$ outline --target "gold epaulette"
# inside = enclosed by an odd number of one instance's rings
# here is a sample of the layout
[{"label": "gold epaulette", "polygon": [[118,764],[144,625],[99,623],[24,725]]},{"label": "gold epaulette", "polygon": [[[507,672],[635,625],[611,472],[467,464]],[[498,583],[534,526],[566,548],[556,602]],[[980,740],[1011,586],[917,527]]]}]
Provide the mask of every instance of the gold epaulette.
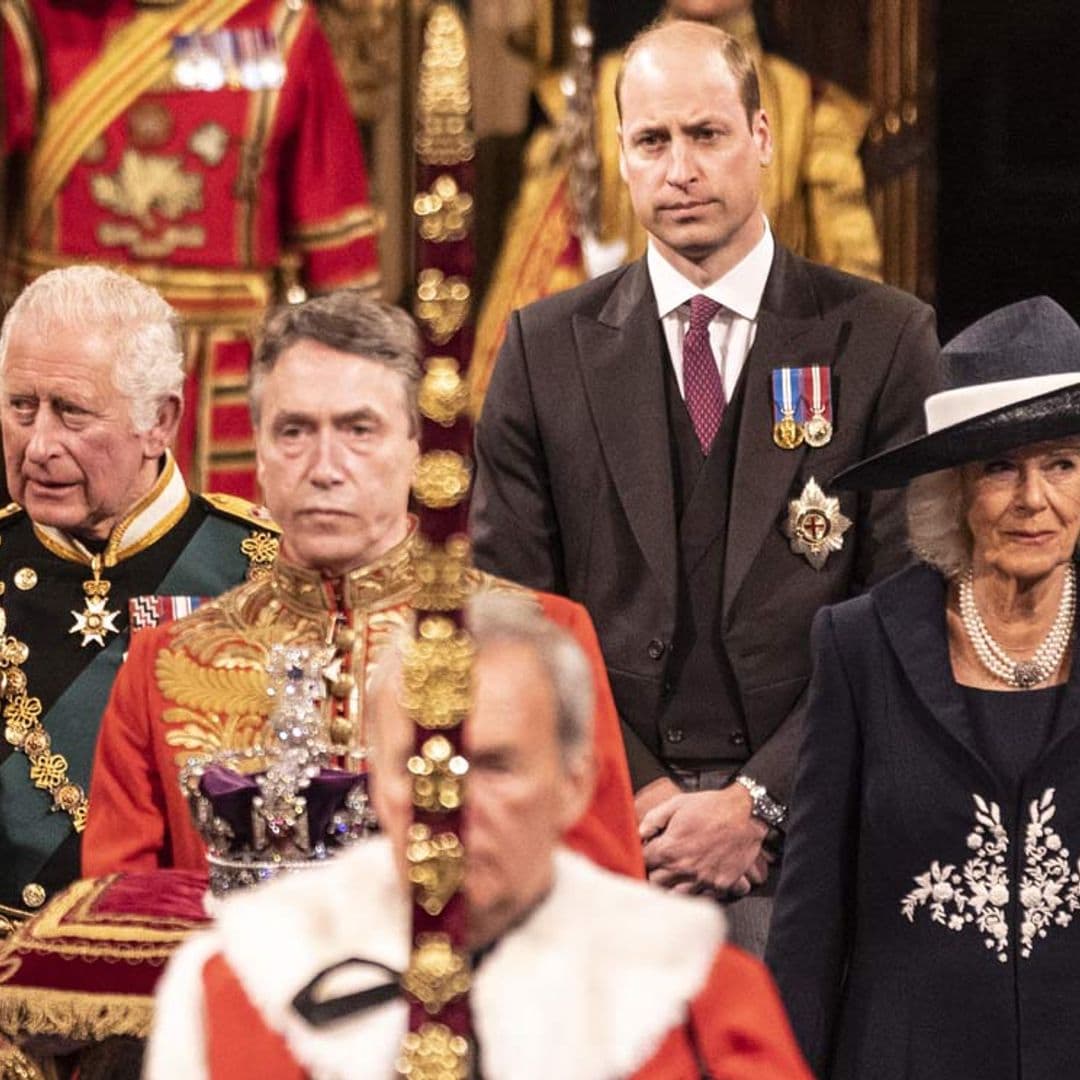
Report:
[{"label": "gold epaulette", "polygon": [[23,512],[21,505],[15,502],[10,502],[0,510],[0,523]]},{"label": "gold epaulette", "polygon": [[226,516],[269,532],[280,533],[280,529],[264,506],[254,504],[239,496],[223,493],[205,493],[201,496],[213,509]]}]

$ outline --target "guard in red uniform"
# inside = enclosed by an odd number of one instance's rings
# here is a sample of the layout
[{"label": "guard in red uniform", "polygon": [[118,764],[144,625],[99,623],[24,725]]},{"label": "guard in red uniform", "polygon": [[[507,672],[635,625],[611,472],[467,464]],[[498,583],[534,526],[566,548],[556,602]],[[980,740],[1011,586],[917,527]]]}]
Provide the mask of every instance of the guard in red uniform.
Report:
[{"label": "guard in red uniform", "polygon": [[251,496],[254,492],[251,433],[243,393],[250,356],[249,327],[270,301],[348,284],[377,288],[376,213],[371,209],[358,135],[327,43],[311,7],[302,0],[3,0],[4,145],[21,166],[10,175],[6,203],[17,208],[11,230],[9,284],[18,285],[53,267],[88,261],[117,265],[159,290],[185,318],[190,369],[177,457],[192,487]]}]

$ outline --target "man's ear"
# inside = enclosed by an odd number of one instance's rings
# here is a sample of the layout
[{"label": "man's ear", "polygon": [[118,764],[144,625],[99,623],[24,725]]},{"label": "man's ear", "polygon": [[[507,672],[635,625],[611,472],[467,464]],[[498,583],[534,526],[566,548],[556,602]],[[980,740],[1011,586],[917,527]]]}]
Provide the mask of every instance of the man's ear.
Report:
[{"label": "man's ear", "polygon": [[622,129],[620,125],[617,129],[617,137],[619,148],[619,170],[620,176],[625,184],[627,181],[627,174],[625,158],[625,153],[623,147]]},{"label": "man's ear", "polygon": [[773,141],[771,129],[767,115],[763,109],[757,112],[751,128],[752,134],[758,149],[760,165],[765,167],[771,164],[773,156]]},{"label": "man's ear", "polygon": [[143,433],[144,445],[144,455],[148,458],[156,460],[174,441],[177,434],[182,413],[182,402],[179,396],[170,396],[159,404],[154,424],[149,430]]},{"label": "man's ear", "polygon": [[562,785],[561,814],[560,823],[563,833],[572,828],[585,813],[591,802],[594,793],[596,778],[596,766],[591,748],[583,752],[576,754],[573,760],[565,766]]}]

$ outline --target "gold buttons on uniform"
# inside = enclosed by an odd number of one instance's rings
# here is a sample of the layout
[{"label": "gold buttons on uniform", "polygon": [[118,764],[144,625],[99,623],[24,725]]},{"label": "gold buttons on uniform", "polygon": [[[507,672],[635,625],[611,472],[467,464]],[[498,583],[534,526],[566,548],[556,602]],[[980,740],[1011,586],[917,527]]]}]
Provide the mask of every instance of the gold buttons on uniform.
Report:
[{"label": "gold buttons on uniform", "polygon": [[14,573],[14,582],[17,588],[22,591],[27,591],[33,589],[38,582],[38,577],[35,571],[29,567],[22,567]]},{"label": "gold buttons on uniform", "polygon": [[350,673],[343,673],[331,683],[330,689],[333,696],[340,699],[348,696],[352,692],[356,685],[355,679]]},{"label": "gold buttons on uniform", "polygon": [[29,909],[36,909],[42,906],[46,898],[46,892],[43,886],[37,883],[32,882],[24,887],[21,894],[23,902]]}]

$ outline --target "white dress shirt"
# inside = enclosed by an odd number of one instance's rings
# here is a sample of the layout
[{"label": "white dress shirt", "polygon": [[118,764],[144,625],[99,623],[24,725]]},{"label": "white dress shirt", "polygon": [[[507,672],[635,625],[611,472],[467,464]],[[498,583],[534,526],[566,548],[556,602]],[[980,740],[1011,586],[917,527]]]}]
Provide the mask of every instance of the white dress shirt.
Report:
[{"label": "white dress shirt", "polygon": [[682,343],[689,326],[691,298],[701,292],[723,306],[709,326],[710,342],[727,399],[731,399],[756,334],[758,314],[766,282],[773,260],[775,245],[767,220],[762,237],[750,252],[735,266],[719,279],[703,289],[687,279],[666,260],[650,239],[646,257],[649,274],[680,394],[685,395],[684,385]]}]

